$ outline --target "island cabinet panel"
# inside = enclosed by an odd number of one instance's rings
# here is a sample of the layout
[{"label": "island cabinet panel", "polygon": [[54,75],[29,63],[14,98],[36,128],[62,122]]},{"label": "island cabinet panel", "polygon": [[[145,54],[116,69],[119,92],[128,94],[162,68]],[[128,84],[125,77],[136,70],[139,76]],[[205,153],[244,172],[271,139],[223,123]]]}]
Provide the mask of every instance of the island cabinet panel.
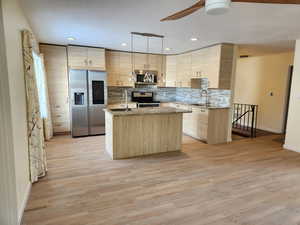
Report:
[{"label": "island cabinet panel", "polygon": [[47,81],[49,95],[49,99],[54,133],[61,133],[70,132],[70,118],[69,105],[68,82],[68,74],[67,53],[67,49],[65,46],[61,46],[49,45],[44,44],[40,46],[40,52],[44,55],[44,59]]},{"label": "island cabinet panel", "polygon": [[105,49],[99,48],[80,47],[76,46],[68,46],[68,62],[69,68],[74,69],[79,69],[106,71],[105,53]]},{"label": "island cabinet panel", "polygon": [[120,159],[133,157],[137,156],[148,155],[165,152],[176,151],[181,151],[182,135],[182,113],[168,114],[146,115],[115,116],[109,113],[106,113],[106,149],[113,159]]}]

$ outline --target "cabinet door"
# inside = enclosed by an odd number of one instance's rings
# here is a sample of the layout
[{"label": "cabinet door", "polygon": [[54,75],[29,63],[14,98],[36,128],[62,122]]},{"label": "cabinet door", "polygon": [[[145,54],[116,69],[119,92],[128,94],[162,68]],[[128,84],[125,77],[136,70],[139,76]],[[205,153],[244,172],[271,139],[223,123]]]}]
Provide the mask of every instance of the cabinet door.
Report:
[{"label": "cabinet door", "polygon": [[119,73],[120,71],[120,52],[114,51],[106,51],[105,56],[106,54],[106,71],[109,73]]},{"label": "cabinet door", "polygon": [[135,53],[134,56],[133,60],[135,69],[138,70],[148,70],[149,68],[147,54]]},{"label": "cabinet door", "polygon": [[183,132],[195,138],[202,140],[207,140],[208,124],[208,110],[206,109],[202,109],[198,107],[192,107],[192,113],[190,113],[184,114],[183,119]]},{"label": "cabinet door", "polygon": [[86,69],[88,65],[88,60],[87,55],[88,57],[88,51],[86,47],[69,46],[68,49],[68,63],[70,68],[77,69]]},{"label": "cabinet door", "polygon": [[177,61],[176,57],[178,56],[166,56],[166,86],[169,87],[176,87],[176,81],[177,65]]},{"label": "cabinet door", "polygon": [[124,52],[120,52],[120,63],[119,68],[120,66],[120,71],[118,72],[125,74],[130,74],[132,71],[132,62],[134,58],[132,54],[130,53]]},{"label": "cabinet door", "polygon": [[67,48],[63,46],[40,45],[40,50],[44,57],[45,66],[48,88],[49,99],[52,118],[53,128],[54,133],[66,132],[70,132],[70,125],[69,104],[68,81],[68,75],[67,52]]},{"label": "cabinet door", "polygon": [[88,55],[88,63],[89,69],[102,70],[106,70],[105,55],[105,49],[95,48],[89,48],[87,49]]}]

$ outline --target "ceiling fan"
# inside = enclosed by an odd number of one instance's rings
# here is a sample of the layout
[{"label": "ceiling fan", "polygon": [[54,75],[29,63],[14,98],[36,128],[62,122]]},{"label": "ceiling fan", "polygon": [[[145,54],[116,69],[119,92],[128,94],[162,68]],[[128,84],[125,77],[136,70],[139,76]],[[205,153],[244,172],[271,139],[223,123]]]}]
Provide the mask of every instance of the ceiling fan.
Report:
[{"label": "ceiling fan", "polygon": [[199,1],[190,7],[160,20],[163,21],[177,20],[179,19],[189,15],[204,7],[207,14],[215,15],[220,14],[222,14],[229,10],[231,1],[232,2],[255,3],[276,4],[300,4],[300,0],[199,0]]}]

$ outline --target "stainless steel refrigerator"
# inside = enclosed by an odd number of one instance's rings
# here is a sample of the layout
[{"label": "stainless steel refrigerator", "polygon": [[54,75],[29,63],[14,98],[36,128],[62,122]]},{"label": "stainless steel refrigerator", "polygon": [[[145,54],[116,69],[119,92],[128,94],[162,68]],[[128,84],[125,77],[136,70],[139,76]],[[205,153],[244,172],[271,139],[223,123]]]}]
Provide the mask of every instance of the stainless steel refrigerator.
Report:
[{"label": "stainless steel refrigerator", "polygon": [[83,70],[70,70],[69,77],[70,99],[71,99],[70,104],[71,116],[72,136],[75,137],[105,134],[105,113],[103,110],[107,104],[107,84],[106,79],[107,75],[106,72],[91,71]]}]

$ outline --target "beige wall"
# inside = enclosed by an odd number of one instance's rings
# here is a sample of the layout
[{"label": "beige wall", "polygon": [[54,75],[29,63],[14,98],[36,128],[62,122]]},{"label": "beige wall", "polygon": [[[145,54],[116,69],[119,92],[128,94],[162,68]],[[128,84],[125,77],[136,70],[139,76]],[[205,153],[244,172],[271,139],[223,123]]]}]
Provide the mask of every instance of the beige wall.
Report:
[{"label": "beige wall", "polygon": [[290,99],[290,103],[288,115],[288,119],[286,136],[285,143],[284,147],[288,149],[300,152],[300,97],[300,40],[297,40],[296,45],[294,64],[294,69],[292,83]]},{"label": "beige wall", "polygon": [[[285,107],[287,90],[288,74],[289,65],[293,65],[293,52],[285,53],[237,59],[237,65],[234,101],[236,103],[255,104],[259,105],[258,124],[258,128],[278,133],[283,132],[283,127],[285,112]],[[273,97],[269,94],[273,92]]]},{"label": "beige wall", "polygon": [[11,111],[11,107],[9,95],[9,87],[7,65],[6,58],[5,43],[3,23],[2,14],[2,1],[0,0],[0,125],[0,176],[1,180],[0,185],[0,224],[7,225],[13,225],[17,224],[17,207],[16,190],[15,167],[12,136]]},{"label": "beige wall", "polygon": [[18,0],[2,0],[2,6],[4,30],[6,45],[7,61],[10,93],[12,125],[14,149],[16,177],[17,203],[19,216],[21,215],[28,193],[30,187],[29,176],[28,148],[27,137],[26,112],[25,86],[24,82],[23,61],[22,55],[21,30],[24,29],[30,29]]}]

